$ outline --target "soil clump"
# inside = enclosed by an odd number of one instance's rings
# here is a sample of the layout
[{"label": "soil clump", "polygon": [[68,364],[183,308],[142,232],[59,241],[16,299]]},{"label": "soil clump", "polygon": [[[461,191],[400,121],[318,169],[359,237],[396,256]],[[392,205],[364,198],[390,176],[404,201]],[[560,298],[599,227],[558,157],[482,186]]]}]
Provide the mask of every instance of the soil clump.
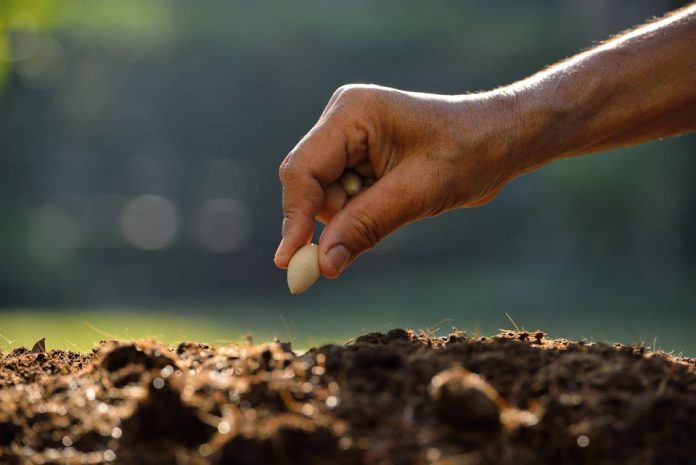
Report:
[{"label": "soil clump", "polygon": [[340,465],[637,464],[696,464],[696,360],[658,352],[646,352],[643,347],[549,339],[543,332],[504,331],[493,337],[472,337],[459,330],[443,337],[399,329],[362,336],[347,346],[327,345],[296,355],[287,343],[212,345],[185,342],[173,347],[150,341],[105,341],[88,354],[51,350],[19,348],[0,355],[0,464],[44,464],[319,465]]}]

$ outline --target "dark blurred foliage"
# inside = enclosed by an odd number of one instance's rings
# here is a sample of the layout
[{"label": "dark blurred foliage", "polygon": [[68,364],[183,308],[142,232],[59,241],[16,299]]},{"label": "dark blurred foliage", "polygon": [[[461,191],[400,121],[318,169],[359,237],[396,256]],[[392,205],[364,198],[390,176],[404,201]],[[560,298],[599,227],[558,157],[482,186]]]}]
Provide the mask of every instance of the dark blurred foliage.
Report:
[{"label": "dark blurred foliage", "polygon": [[[214,300],[286,299],[284,276],[272,263],[282,216],[276,166],[315,121],[334,89],[345,82],[368,82],[425,92],[458,93],[488,89],[519,79],[594,43],[684,3],[656,0],[531,2],[409,1],[198,1],[44,2],[36,14],[31,11],[42,2],[2,0],[0,11],[8,47],[3,68],[8,70],[0,100],[0,306],[139,305],[163,302],[196,303]],[[411,271],[428,282],[454,281],[438,298],[514,312],[520,306],[642,305],[647,301],[693,313],[696,248],[696,138],[692,135],[606,154],[560,162],[513,182],[490,206],[454,213],[406,227],[356,264],[340,283],[327,283],[318,291],[357,295],[355,302],[389,300],[399,302],[422,292],[400,280]],[[486,276],[472,284],[470,277]]]}]

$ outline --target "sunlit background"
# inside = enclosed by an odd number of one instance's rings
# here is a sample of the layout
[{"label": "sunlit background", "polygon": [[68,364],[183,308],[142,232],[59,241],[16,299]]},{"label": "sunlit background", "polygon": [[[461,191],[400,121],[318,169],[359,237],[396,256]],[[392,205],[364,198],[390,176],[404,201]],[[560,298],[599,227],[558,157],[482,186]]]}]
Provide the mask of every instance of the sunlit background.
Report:
[{"label": "sunlit background", "polygon": [[184,339],[219,341],[280,337],[302,348],[325,342],[343,343],[364,332],[399,327],[446,330],[453,326],[484,335],[512,325],[505,313],[527,329],[543,328],[555,336],[636,343],[696,355],[696,139],[691,135],[614,152],[560,162],[515,181],[489,206],[454,213],[406,227],[356,263],[339,281],[321,281],[302,296],[289,296],[284,273],[272,265],[282,217],[277,165],[317,118],[334,89],[345,82],[367,82],[426,92],[457,93],[492,88],[524,77],[599,40],[685,3],[661,0],[518,2],[412,1],[97,1],[1,0],[0,5],[0,345],[3,350],[46,336],[49,348],[87,348],[102,338],[153,336],[169,341]]}]

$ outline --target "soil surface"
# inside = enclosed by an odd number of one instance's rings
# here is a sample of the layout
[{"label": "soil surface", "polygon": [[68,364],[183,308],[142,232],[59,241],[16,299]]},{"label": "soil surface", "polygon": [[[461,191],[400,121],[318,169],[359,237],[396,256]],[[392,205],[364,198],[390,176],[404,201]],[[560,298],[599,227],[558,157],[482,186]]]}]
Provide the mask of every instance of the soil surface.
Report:
[{"label": "soil surface", "polygon": [[696,464],[696,360],[649,352],[640,347],[547,339],[543,332],[505,331],[492,338],[469,337],[462,331],[440,338],[399,329],[363,336],[346,346],[328,345],[295,355],[287,343],[215,346],[185,342],[174,348],[151,341],[107,341],[88,354],[20,348],[0,356],[0,464],[217,464],[260,465],[377,464],[382,465],[591,464]]}]

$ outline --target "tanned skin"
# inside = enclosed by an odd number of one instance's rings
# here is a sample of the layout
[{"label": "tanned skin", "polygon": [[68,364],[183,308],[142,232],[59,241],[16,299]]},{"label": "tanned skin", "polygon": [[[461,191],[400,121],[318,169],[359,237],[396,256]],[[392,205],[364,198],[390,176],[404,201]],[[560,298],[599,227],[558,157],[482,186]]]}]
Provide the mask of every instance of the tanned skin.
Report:
[{"label": "tanned skin", "polygon": [[[554,160],[596,152],[689,132],[696,129],[696,4],[617,37],[528,78],[499,89],[482,93],[452,96],[410,92],[371,85],[347,85],[337,89],[315,125],[282,162],[279,172],[283,190],[283,237],[274,258],[277,266],[285,269],[292,255],[311,239],[316,219],[326,224],[319,243],[321,273],[328,278],[336,278],[360,254],[367,251],[392,232],[407,223],[455,209],[482,205],[492,200],[507,182]],[[344,170],[366,160],[371,163],[379,181],[348,201],[337,181]]]}]

